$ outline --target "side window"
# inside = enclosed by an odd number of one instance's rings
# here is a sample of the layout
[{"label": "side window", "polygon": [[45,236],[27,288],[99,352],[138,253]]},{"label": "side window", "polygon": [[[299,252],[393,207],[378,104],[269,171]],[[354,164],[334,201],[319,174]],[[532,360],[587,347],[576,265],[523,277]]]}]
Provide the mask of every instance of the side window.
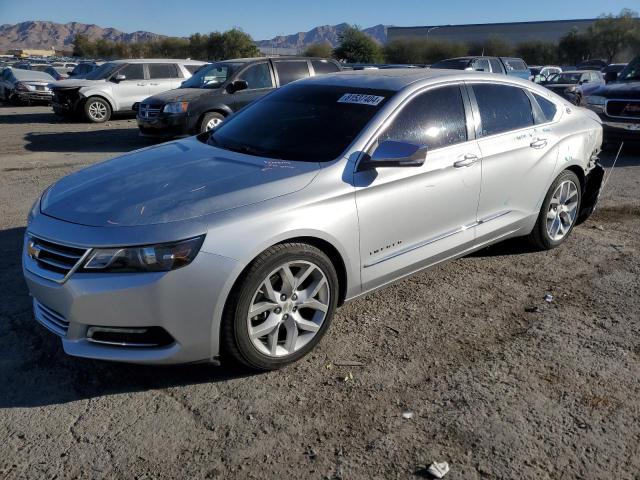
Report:
[{"label": "side window", "polygon": [[479,108],[481,120],[481,136],[487,136],[534,125],[533,112],[529,98],[523,90],[517,87],[493,84],[474,84],[473,88]]},{"label": "side window", "polygon": [[192,75],[205,65],[185,65],[185,67]]},{"label": "side window", "polygon": [[489,61],[486,59],[476,59],[473,64],[473,69],[476,70],[481,70],[486,72],[490,72]]},{"label": "side window", "polygon": [[541,109],[545,118],[546,122],[552,121],[555,116],[557,111],[557,107],[554,103],[535,93],[533,93],[534,97]]},{"label": "side window", "polygon": [[161,79],[178,78],[180,77],[178,72],[177,65],[168,63],[167,64],[161,63],[150,63],[148,65],[149,75],[150,79]]},{"label": "side window", "polygon": [[309,69],[306,61],[275,61],[274,63],[278,75],[280,86],[285,85],[293,81],[310,76]]},{"label": "side window", "polygon": [[142,64],[129,64],[117,71],[117,74],[125,75],[127,80],[144,80],[144,73]]},{"label": "side window", "polygon": [[379,136],[378,141],[391,140],[408,142],[420,145],[426,145],[430,150],[466,141],[467,137],[464,105],[459,86],[447,86],[430,90],[417,96],[402,108],[389,127]]},{"label": "side window", "polygon": [[264,63],[260,63],[249,66],[238,78],[246,81],[249,89],[273,88],[273,83],[268,64],[265,61]]},{"label": "side window", "polygon": [[488,60],[491,66],[492,72],[501,74],[505,72],[499,60],[494,58]]},{"label": "side window", "polygon": [[318,60],[312,60],[311,62],[315,72],[315,74],[321,74],[338,72],[339,68],[333,62]]}]

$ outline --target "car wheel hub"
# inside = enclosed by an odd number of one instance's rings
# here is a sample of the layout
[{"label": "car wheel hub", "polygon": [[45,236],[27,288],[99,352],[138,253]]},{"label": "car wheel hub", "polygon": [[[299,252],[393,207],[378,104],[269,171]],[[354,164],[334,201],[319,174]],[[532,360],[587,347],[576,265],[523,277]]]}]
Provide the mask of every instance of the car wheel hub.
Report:
[{"label": "car wheel hub", "polygon": [[547,232],[550,238],[555,241],[560,240],[566,236],[575,221],[577,215],[578,197],[578,189],[575,183],[569,179],[559,184],[552,196],[546,219],[547,225]]},{"label": "car wheel hub", "polygon": [[326,276],[316,264],[308,261],[295,261],[285,263],[276,268],[263,280],[253,296],[247,317],[247,325],[249,336],[254,347],[261,353],[270,357],[281,357],[293,354],[314,338],[324,322],[329,308],[330,295],[329,286]]},{"label": "car wheel hub", "polygon": [[206,125],[205,128],[206,131],[209,131],[215,128],[222,123],[222,120],[218,118],[214,118],[210,120],[209,120]]}]

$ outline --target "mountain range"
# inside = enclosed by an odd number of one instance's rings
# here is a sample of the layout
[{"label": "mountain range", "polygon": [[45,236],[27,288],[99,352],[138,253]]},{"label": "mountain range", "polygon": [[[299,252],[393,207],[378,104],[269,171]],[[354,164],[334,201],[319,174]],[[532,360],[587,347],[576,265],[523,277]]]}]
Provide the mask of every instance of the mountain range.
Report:
[{"label": "mountain range", "polygon": [[[46,21],[28,21],[15,24],[6,24],[0,25],[0,51],[22,48],[43,49],[55,49],[68,51],[72,49],[73,41],[77,34],[83,34],[93,41],[100,39],[128,42],[132,43],[158,40],[167,36],[145,31],[138,31],[131,33],[126,33],[113,28],[104,28],[94,24],[87,24],[76,22],[70,22],[64,24]],[[339,34],[349,26],[345,22],[337,25],[326,25],[316,27],[308,31],[284,36],[277,36],[272,39],[256,41],[258,47],[270,47],[300,49],[317,42],[328,42],[333,46],[337,46]],[[363,30],[381,44],[386,40],[386,25],[377,25]]]}]

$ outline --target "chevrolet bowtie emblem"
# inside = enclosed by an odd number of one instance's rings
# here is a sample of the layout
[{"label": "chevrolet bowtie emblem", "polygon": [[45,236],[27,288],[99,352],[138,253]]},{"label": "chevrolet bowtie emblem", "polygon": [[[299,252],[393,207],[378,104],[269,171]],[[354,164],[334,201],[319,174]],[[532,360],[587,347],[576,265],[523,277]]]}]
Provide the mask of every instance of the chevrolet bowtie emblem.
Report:
[{"label": "chevrolet bowtie emblem", "polygon": [[41,251],[41,249],[36,246],[33,240],[29,240],[27,247],[27,252],[30,257],[34,259],[38,258]]}]

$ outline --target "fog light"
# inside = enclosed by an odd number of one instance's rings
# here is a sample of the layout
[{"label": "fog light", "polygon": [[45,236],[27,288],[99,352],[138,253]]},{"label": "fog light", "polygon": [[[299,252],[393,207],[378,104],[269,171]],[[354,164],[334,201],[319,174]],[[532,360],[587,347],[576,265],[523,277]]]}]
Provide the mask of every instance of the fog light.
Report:
[{"label": "fog light", "polygon": [[108,327],[90,326],[87,331],[87,340],[93,343],[108,345],[128,347],[160,347],[168,345],[175,341],[167,331],[160,327],[138,327],[134,328],[124,327]]}]

